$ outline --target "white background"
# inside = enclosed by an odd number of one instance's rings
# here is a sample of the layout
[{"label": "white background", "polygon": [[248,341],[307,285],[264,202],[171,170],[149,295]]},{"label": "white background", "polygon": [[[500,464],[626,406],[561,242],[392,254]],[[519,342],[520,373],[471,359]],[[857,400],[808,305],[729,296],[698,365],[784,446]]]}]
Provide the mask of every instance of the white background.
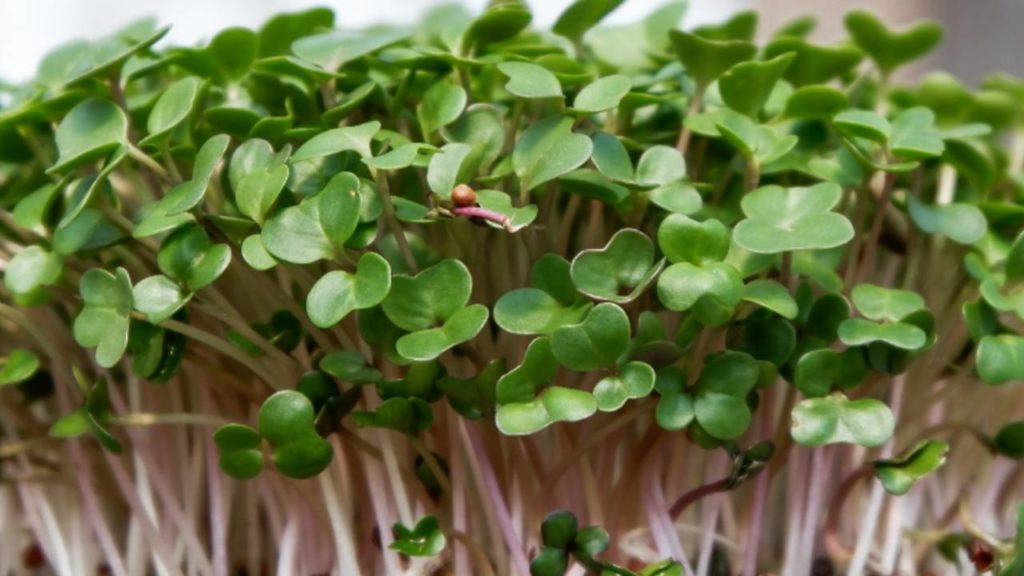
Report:
[{"label": "white background", "polygon": [[[381,22],[412,24],[438,0],[0,0],[0,80],[20,82],[33,77],[38,61],[49,49],[72,39],[100,37],[139,17],[154,15],[161,23],[174,25],[164,44],[193,45],[209,38],[225,26],[257,27],[271,14],[317,6],[329,6],[335,10],[339,27],[355,27]],[[991,71],[1004,70],[1024,76],[1024,41],[1020,32],[1024,27],[1024,0],[692,0],[683,27],[722,20],[737,10],[754,7],[760,11],[762,36],[796,15],[812,14],[820,21],[813,39],[830,43],[844,36],[842,18],[851,9],[868,8],[881,14],[885,22],[898,28],[924,17],[939,19],[946,28],[946,41],[928,60],[900,73],[907,78],[929,69],[944,69],[974,83]],[[628,22],[638,20],[668,0],[627,0],[605,22]],[[548,27],[571,0],[526,0],[535,12],[535,24]],[[474,11],[480,11],[488,0],[462,0]]]},{"label": "white background", "polygon": [[[212,37],[220,29],[230,26],[257,27],[272,14],[315,6],[326,6],[334,8],[338,27],[356,27],[374,23],[413,24],[424,11],[439,2],[429,0],[188,0],[0,0],[0,79],[19,82],[32,78],[41,57],[54,46],[76,38],[95,38],[116,30],[133,19],[153,15],[162,24],[172,24],[171,31],[161,44],[191,45]],[[692,0],[686,19],[688,25],[720,20],[751,2],[744,0]],[[610,22],[626,22],[638,20],[663,4],[666,0],[628,0],[605,21]],[[572,0],[533,0],[528,2],[535,15],[534,24],[548,27]],[[465,0],[464,4],[477,12],[486,5],[486,0]]]}]

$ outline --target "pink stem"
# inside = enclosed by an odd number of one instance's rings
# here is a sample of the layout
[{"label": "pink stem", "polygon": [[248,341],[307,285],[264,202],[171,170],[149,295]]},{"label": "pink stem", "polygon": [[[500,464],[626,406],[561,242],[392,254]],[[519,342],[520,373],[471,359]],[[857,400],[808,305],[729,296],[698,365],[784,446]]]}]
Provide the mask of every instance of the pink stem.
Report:
[{"label": "pink stem", "polygon": [[497,520],[503,533],[518,574],[525,575],[530,573],[529,562],[523,549],[521,538],[515,529],[509,510],[497,481],[495,473],[487,454],[478,430],[467,430],[469,442],[474,453],[480,464],[483,482],[495,508]]},{"label": "pink stem", "polygon": [[508,228],[510,224],[508,217],[502,214],[477,206],[471,206],[469,207],[457,207],[452,210],[453,214],[469,217],[480,218],[494,222],[504,227]]}]

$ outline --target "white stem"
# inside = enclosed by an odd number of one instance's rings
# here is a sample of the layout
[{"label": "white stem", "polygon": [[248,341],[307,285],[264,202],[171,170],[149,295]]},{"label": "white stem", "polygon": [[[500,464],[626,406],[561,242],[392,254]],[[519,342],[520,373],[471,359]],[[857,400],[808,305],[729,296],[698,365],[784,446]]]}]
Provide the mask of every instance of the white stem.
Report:
[{"label": "white stem", "polygon": [[509,511],[483,443],[478,433],[470,433],[466,428],[465,423],[460,422],[465,441],[470,445],[476,460],[480,464],[481,480],[486,492],[490,497],[491,503],[495,508],[497,522],[501,528],[515,569],[515,573],[524,576],[530,573],[529,566],[522,544],[522,536],[515,531]]},{"label": "white stem", "polygon": [[296,558],[299,538],[298,519],[293,515],[289,515],[280,544],[280,547],[276,572],[277,576],[290,576],[297,573],[296,568]]},{"label": "white stem", "polygon": [[822,518],[821,510],[824,499],[824,488],[831,477],[828,472],[833,452],[827,447],[813,451],[809,479],[810,487],[807,499],[807,506],[803,522],[801,539],[802,553],[801,573],[811,573],[811,566],[813,559],[816,535],[819,534],[819,524]]},{"label": "white stem", "polygon": [[[874,535],[880,511],[885,497],[882,485],[876,482],[872,487],[868,505],[859,528],[859,535],[852,559],[848,571],[848,576],[860,576],[865,573],[871,550],[874,546]],[[890,404],[894,417],[898,419],[901,408],[906,375],[899,375],[893,379]],[[887,458],[893,454],[893,442],[891,438],[880,451],[880,458]]]},{"label": "white stem", "polygon": [[342,510],[333,479],[334,471],[338,470],[343,482],[347,477],[339,467],[337,462],[343,460],[340,443],[335,438],[332,441],[336,454],[336,465],[319,475],[320,486],[323,494],[331,526],[335,552],[335,564],[338,573],[346,575],[361,576],[354,547],[355,536],[348,521]]}]

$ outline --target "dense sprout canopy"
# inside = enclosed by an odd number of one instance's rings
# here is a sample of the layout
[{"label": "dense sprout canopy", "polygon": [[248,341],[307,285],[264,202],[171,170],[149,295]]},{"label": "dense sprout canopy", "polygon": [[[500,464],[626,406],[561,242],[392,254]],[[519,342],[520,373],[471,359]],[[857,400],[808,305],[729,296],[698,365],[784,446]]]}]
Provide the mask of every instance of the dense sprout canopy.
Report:
[{"label": "dense sprout canopy", "polygon": [[[340,465],[336,451],[381,428],[413,446],[430,516],[396,525],[388,542],[406,557],[440,555],[452,533],[448,521],[456,451],[513,459],[548,447],[518,437],[568,442],[580,451],[552,452],[541,479],[633,425],[696,450],[725,454],[724,479],[706,492],[735,490],[807,447],[849,455],[897,495],[961,455],[936,433],[913,443],[926,407],[968,392],[980,408],[957,407],[995,457],[1022,458],[1020,392],[1006,392],[1024,377],[1024,179],[1024,80],[997,74],[972,88],[941,72],[901,85],[892,75],[936,47],[943,32],[931,21],[896,30],[859,11],[846,16],[846,40],[818,45],[807,20],[757,34],[758,15],[747,11],[715,26],[681,28],[685,4],[669,3],[635,25],[597,26],[622,0],[576,0],[549,31],[534,28],[526,5],[498,0],[476,15],[454,5],[432,10],[414,28],[343,29],[326,8],[275,16],[257,30],[230,27],[199,47],[167,46],[153,21],[138,22],[108,37],[59,47],[44,58],[36,78],[18,86],[0,85],[0,183],[3,341],[0,385],[19,385],[4,403],[39,401],[28,385],[45,373],[62,398],[40,423],[56,438],[91,435],[108,451],[132,450],[130,406],[152,386],[201,386],[214,389],[222,425],[211,436],[222,472],[242,480],[268,474],[307,479]],[[682,574],[682,557],[629,569],[605,558],[610,534],[563,511],[544,518],[532,574],[562,574],[575,562],[595,574]],[[656,436],[626,436],[612,447],[638,466]],[[1017,574],[1024,554],[1005,542],[994,560],[1003,574]],[[527,550],[508,545],[511,565],[524,570]],[[631,472],[606,465],[609,482]],[[548,510],[527,517],[534,530]]]}]

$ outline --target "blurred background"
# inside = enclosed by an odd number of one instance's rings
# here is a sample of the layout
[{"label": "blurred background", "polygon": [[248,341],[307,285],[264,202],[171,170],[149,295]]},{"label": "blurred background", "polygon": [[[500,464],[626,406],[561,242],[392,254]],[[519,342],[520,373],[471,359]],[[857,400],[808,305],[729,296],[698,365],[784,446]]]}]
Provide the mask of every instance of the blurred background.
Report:
[{"label": "blurred background", "polygon": [[[315,6],[333,6],[340,26],[358,26],[380,22],[410,24],[439,0],[14,0],[0,0],[0,79],[17,83],[33,77],[39,59],[52,47],[76,38],[93,38],[104,35],[137,18],[151,15],[173,27],[165,43],[192,45],[209,38],[224,27],[239,25],[255,28],[273,13]],[[739,9],[761,9],[761,31],[765,34],[796,15],[812,14],[818,18],[819,26],[812,38],[818,41],[832,41],[843,37],[842,18],[845,12],[858,7],[877,11],[889,25],[900,25],[925,17],[941,21],[947,29],[946,40],[929,60],[921,62],[917,69],[904,72],[911,77],[924,70],[946,70],[972,84],[992,70],[1024,74],[1024,44],[1020,31],[1024,26],[1024,0],[691,0],[684,27],[721,20]],[[666,0],[628,0],[606,20],[621,23],[639,20]],[[527,0],[536,14],[535,23],[548,26],[572,0]],[[465,0],[465,4],[478,11],[488,0]]]}]

